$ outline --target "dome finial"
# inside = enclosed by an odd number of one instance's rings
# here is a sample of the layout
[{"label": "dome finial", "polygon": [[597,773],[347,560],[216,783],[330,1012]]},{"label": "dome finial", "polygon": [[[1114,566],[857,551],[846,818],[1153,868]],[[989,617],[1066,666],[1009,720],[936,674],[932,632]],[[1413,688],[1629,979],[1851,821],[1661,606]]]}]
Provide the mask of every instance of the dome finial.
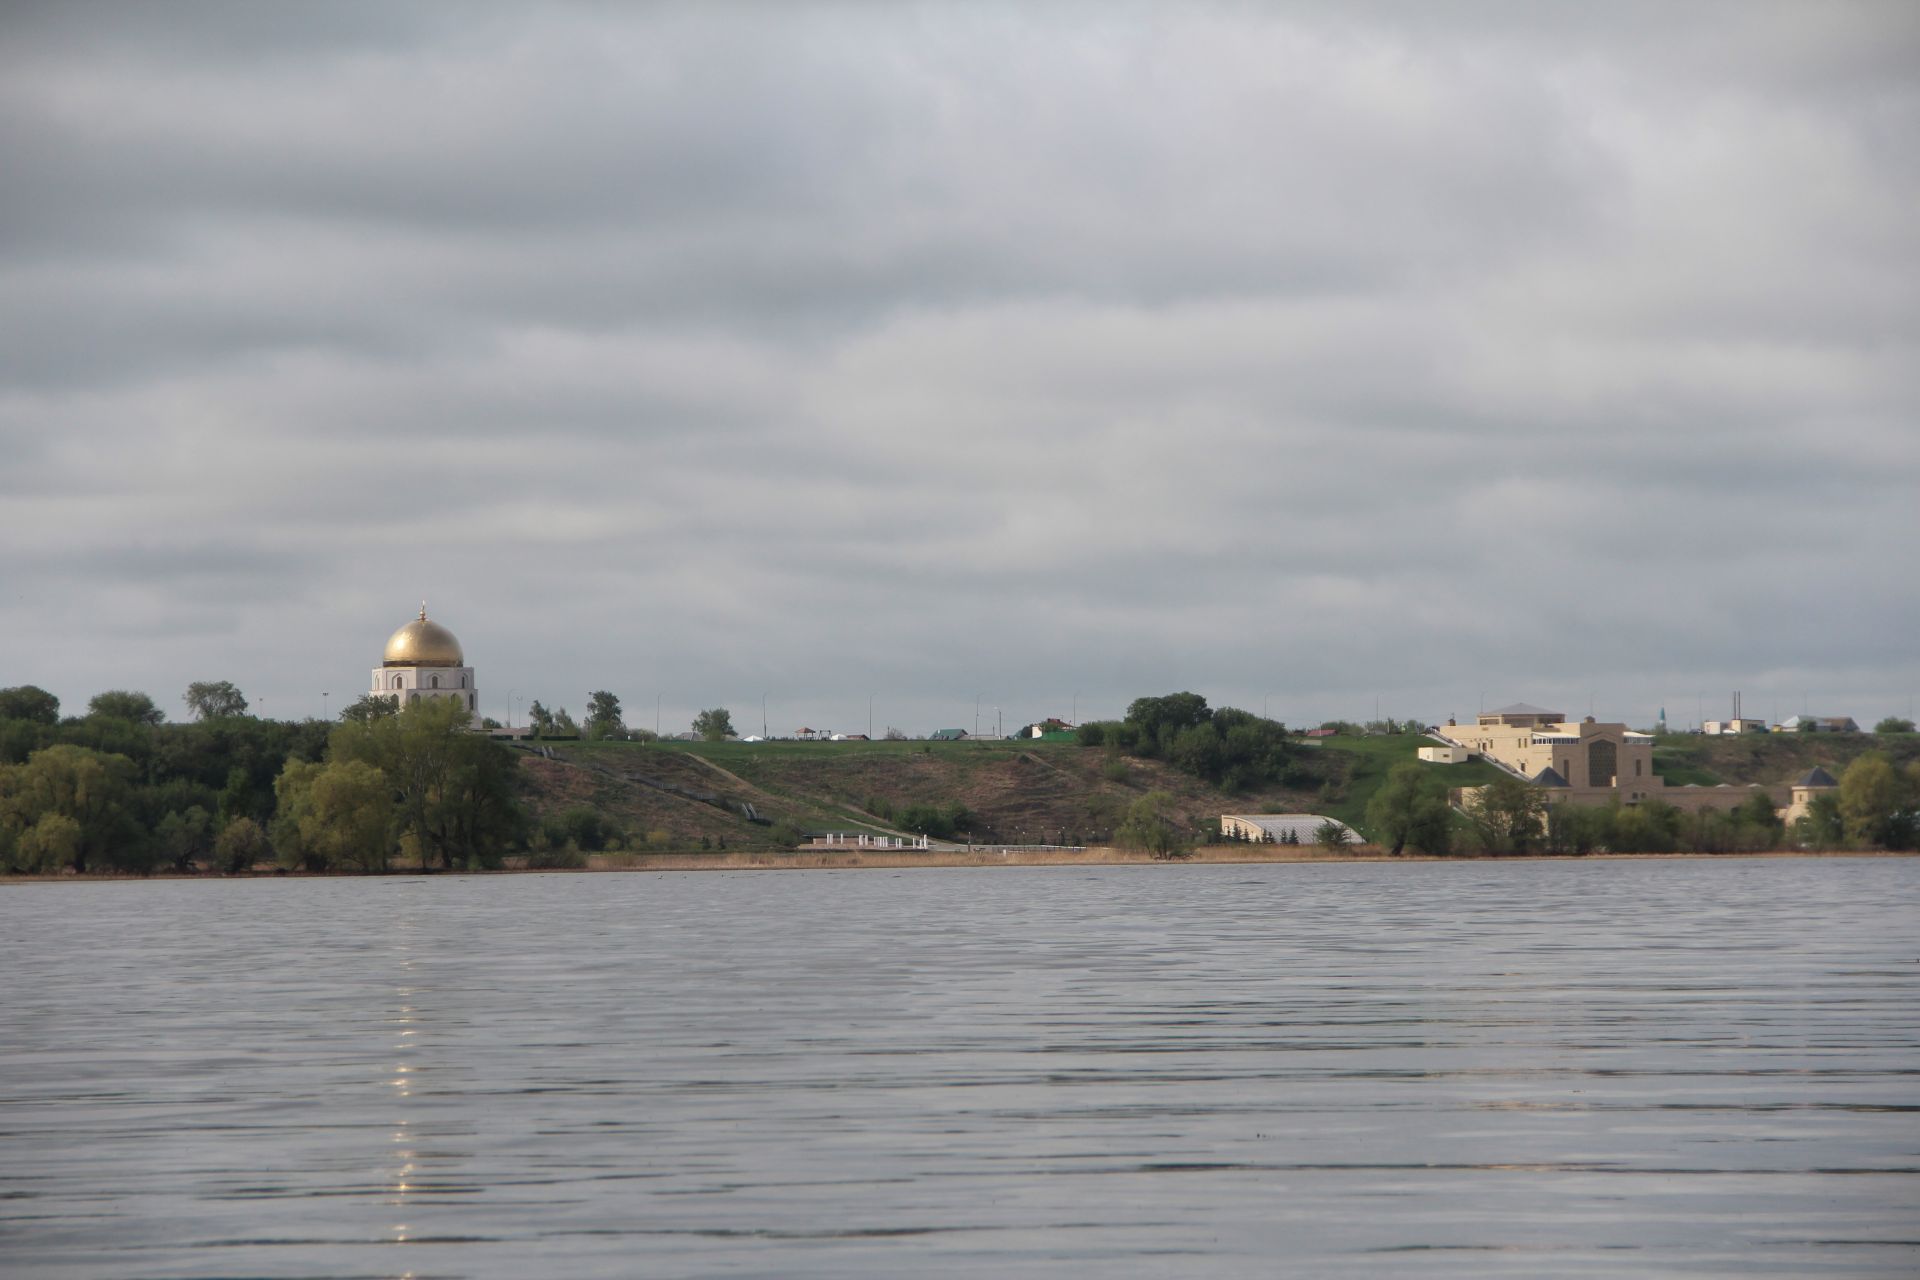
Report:
[{"label": "dome finial", "polygon": [[418,617],[422,621],[427,620],[427,609],[425,600],[423,598]]}]

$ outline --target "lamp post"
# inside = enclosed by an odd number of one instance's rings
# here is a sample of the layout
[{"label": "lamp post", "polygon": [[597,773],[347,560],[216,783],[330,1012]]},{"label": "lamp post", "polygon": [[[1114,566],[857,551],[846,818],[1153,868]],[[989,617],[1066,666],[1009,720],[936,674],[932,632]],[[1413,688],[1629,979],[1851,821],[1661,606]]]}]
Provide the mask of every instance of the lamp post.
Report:
[{"label": "lamp post", "polygon": [[980,707],[984,694],[976,694],[975,720],[974,737],[979,737],[979,729]]},{"label": "lamp post", "polygon": [[514,726],[516,707],[516,692],[510,688],[509,695],[509,714],[507,726],[510,731]]},{"label": "lamp post", "polygon": [[323,708],[323,714],[322,718],[323,722],[328,720],[328,702],[329,694],[326,690],[322,692]]},{"label": "lamp post", "polygon": [[868,737],[871,738],[873,726],[873,715],[874,701],[878,694],[870,694],[867,721],[867,729]]},{"label": "lamp post", "polygon": [[762,739],[764,740],[767,736],[768,723],[767,710],[767,694],[763,692],[762,703],[763,714]]}]

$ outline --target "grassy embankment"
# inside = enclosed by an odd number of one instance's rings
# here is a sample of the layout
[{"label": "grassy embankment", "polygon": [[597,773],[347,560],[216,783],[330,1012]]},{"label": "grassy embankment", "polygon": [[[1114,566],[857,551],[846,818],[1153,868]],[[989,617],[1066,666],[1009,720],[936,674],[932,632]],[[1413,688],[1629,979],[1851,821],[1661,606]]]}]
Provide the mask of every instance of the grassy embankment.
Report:
[{"label": "grassy embankment", "polygon": [[[747,804],[761,818],[804,830],[896,834],[899,815],[910,805],[961,806],[971,816],[967,832],[980,842],[1097,844],[1109,839],[1129,803],[1149,789],[1168,793],[1176,819],[1192,827],[1226,812],[1314,812],[1338,818],[1365,832],[1365,806],[1395,764],[1413,760],[1424,738],[1338,738],[1303,748],[1286,782],[1240,794],[1223,793],[1158,761],[1118,757],[1070,742],[966,742],[552,743],[557,760],[526,759],[535,808],[544,815],[583,803],[605,812],[657,848],[772,848],[771,829],[744,816]],[[1492,767],[1478,763],[1430,768],[1450,786],[1479,785],[1496,776]]]}]

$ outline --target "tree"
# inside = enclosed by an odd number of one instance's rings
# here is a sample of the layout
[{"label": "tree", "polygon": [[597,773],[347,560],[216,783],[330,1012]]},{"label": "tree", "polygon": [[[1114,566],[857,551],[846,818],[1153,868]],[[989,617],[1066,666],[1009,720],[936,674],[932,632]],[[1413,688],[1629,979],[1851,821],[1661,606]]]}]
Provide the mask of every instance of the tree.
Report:
[{"label": "tree", "polygon": [[189,684],[183,699],[193,717],[199,721],[245,715],[249,702],[237,687],[228,681],[197,681]]},{"label": "tree", "polygon": [[397,830],[406,845],[418,850],[423,869],[463,867],[473,869],[494,864],[523,830],[524,819],[514,794],[518,776],[512,754],[502,745],[468,731],[470,712],[452,699],[427,699],[407,705],[398,715],[360,725],[343,725],[335,730],[329,747],[332,762],[359,760],[380,771],[398,799]]},{"label": "tree", "polygon": [[[99,866],[141,871],[150,869],[151,848],[133,814],[135,766],[127,757],[60,743],[36,752],[26,763],[0,768],[0,844],[35,862],[34,870],[70,869],[79,874]],[[50,815],[71,821],[71,827],[65,822],[43,823]]]},{"label": "tree", "polygon": [[211,868],[223,874],[233,874],[250,869],[270,851],[265,832],[252,818],[241,817],[229,822],[214,841]]},{"label": "tree", "polygon": [[396,699],[387,695],[368,692],[363,694],[341,711],[338,718],[343,723],[363,724],[369,721],[397,714],[400,706]]},{"label": "tree", "polygon": [[212,816],[203,806],[193,805],[187,809],[168,812],[157,825],[156,834],[162,854],[173,869],[180,871],[190,870],[195,859],[209,847],[212,830]]},{"label": "tree", "polygon": [[1336,820],[1326,819],[1314,829],[1314,843],[1319,846],[1338,848],[1347,845],[1350,839],[1347,828]]},{"label": "tree", "polygon": [[123,720],[138,724],[158,725],[164,722],[164,716],[148,694],[132,691],[112,690],[95,695],[89,702],[88,716]]},{"label": "tree", "polygon": [[1678,846],[1682,815],[1676,807],[1657,801],[1645,801],[1640,804],[1620,807],[1614,817],[1613,851],[1619,852],[1655,853],[1672,851]]},{"label": "tree", "polygon": [[1407,762],[1394,767],[1367,807],[1367,822],[1377,837],[1388,844],[1392,854],[1399,855],[1409,843],[1422,852],[1444,856],[1451,851],[1453,816],[1445,783],[1419,763]]},{"label": "tree", "polygon": [[319,828],[314,839],[332,864],[363,872],[384,872],[388,867],[395,807],[386,778],[380,770],[359,760],[328,763],[312,780],[310,816]]},{"label": "tree", "polygon": [[528,722],[534,737],[548,736],[552,733],[554,721],[552,714],[538,699],[531,701],[528,710]]},{"label": "tree", "polygon": [[721,707],[701,711],[692,722],[692,731],[705,741],[722,741],[737,735],[732,723],[729,710]]},{"label": "tree", "polygon": [[1519,779],[1503,775],[1480,789],[1469,804],[1469,813],[1482,848],[1491,853],[1526,853],[1538,843],[1544,831],[1545,799],[1538,789]]},{"label": "tree", "polygon": [[1915,722],[1910,719],[1890,716],[1877,723],[1874,730],[1875,734],[1888,734],[1911,733],[1915,732]]},{"label": "tree", "polygon": [[1789,832],[1792,842],[1799,847],[1817,851],[1836,849],[1846,841],[1838,797],[1830,792],[1813,796],[1808,804],[1806,812],[1794,822]]},{"label": "tree", "polygon": [[1897,771],[1886,756],[1876,750],[1857,757],[1841,776],[1838,800],[1844,833],[1849,840],[1890,849],[1903,848],[1912,843],[1914,794],[1909,778]]},{"label": "tree", "polygon": [[59,700],[56,696],[38,686],[24,685],[0,689],[0,720],[22,720],[49,726],[56,725],[58,721]]},{"label": "tree", "polygon": [[1183,859],[1192,855],[1192,843],[1171,816],[1172,796],[1163,791],[1152,791],[1134,800],[1129,806],[1115,837],[1117,844],[1124,848],[1147,851],[1155,860]]},{"label": "tree", "polygon": [[586,713],[586,736],[592,739],[601,739],[622,737],[626,734],[619,697],[608,691],[602,690],[590,693]]}]

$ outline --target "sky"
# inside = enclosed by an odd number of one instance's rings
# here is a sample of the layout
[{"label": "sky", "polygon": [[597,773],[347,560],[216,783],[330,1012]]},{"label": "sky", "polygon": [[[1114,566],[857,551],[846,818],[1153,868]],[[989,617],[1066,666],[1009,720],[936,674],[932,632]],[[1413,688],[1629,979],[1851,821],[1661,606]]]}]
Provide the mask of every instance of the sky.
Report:
[{"label": "sky", "polygon": [[1640,724],[1718,717],[1740,689],[1748,715],[1909,715],[1920,682],[1920,8],[1907,3],[1627,3],[1605,4],[8,5],[0,34],[0,685],[40,684],[75,714],[101,689],[143,689],[176,717],[189,681],[229,679],[277,719],[338,713],[421,603],[460,637],[491,716],[616,692],[632,725],[683,731],[698,708],[728,706],[743,730],[881,732],[1119,715],[1133,697],[1188,689],[1295,724],[1386,715],[1435,721],[1518,700]]}]

